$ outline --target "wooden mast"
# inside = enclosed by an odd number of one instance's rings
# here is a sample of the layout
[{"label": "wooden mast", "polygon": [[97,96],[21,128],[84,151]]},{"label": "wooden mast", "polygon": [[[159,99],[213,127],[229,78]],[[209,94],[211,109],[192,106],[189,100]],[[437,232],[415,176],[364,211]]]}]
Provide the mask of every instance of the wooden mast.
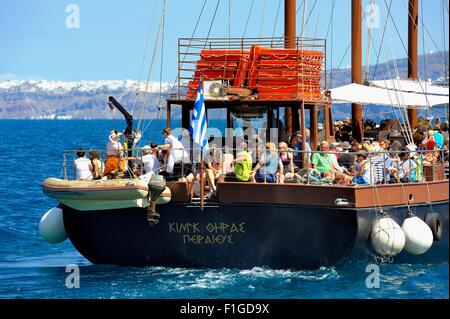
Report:
[{"label": "wooden mast", "polygon": [[[284,47],[290,49],[296,49],[296,0],[285,0],[284,27],[284,32],[285,36]],[[285,107],[285,117],[286,133],[291,137],[293,133],[292,126],[292,111],[290,107]]]},{"label": "wooden mast", "polygon": [[[418,0],[409,0],[408,13],[408,78],[416,80],[418,79],[418,15]],[[414,108],[409,108],[408,111],[408,117],[411,128],[414,128],[417,118],[417,110]]]},{"label": "wooden mast", "polygon": [[[352,24],[351,28],[352,44],[352,83],[362,84],[362,0],[352,0]],[[362,142],[363,134],[363,117],[362,108],[361,104],[352,104],[352,135],[358,142]]]}]

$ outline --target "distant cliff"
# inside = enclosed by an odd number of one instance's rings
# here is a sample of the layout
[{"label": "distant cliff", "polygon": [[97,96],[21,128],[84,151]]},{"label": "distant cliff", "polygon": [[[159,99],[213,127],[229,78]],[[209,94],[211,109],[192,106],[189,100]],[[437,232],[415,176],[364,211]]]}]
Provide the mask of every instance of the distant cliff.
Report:
[{"label": "distant cliff", "polygon": [[[120,81],[113,80],[103,81],[91,81],[69,82],[38,80],[40,81],[27,81],[11,80],[0,82],[0,118],[7,119],[97,119],[111,119],[114,115],[108,106],[108,98],[111,94],[125,107],[130,111],[134,108],[134,113],[138,114],[141,107],[146,83],[141,83],[139,91],[137,81],[128,80]],[[160,84],[154,82],[149,84],[148,94],[145,103],[143,117],[148,118],[158,110],[154,105],[158,105]],[[171,93],[171,83],[162,83],[161,88],[162,104],[166,96]],[[138,92],[137,101],[135,104],[136,93]]]},{"label": "distant cliff", "polygon": [[[419,78],[426,81],[430,79],[434,81],[440,79],[445,73],[448,77],[449,71],[449,51],[444,52],[435,52],[419,56],[418,59],[418,70]],[[374,65],[369,66],[368,80],[387,79],[394,78],[398,76],[401,78],[406,78],[408,69],[408,58],[401,58],[403,59],[392,60]],[[342,66],[338,69],[334,69],[331,71],[327,71],[327,84],[329,88],[337,87],[351,83],[351,68]],[[363,68],[363,74],[365,71],[365,65]],[[445,57],[446,65],[444,63],[444,56]],[[425,60],[425,69],[424,66],[424,58]]]},{"label": "distant cliff", "polygon": [[[11,81],[0,81],[0,119],[28,119],[32,118],[39,119],[45,118],[52,119],[109,119],[113,116],[107,104],[108,96],[112,95],[130,111],[133,107],[138,83],[132,80],[83,81],[75,82],[45,81],[47,80],[31,81],[9,80]],[[369,80],[373,80],[373,73],[376,69],[376,79],[389,78],[398,74],[393,70],[398,70],[400,77],[407,77],[407,58],[370,66]],[[426,64],[426,79],[438,80],[444,73],[443,52],[436,52],[425,55]],[[153,117],[157,111],[159,97],[160,83],[152,82],[149,86],[148,94],[145,104],[143,118]],[[335,87],[351,83],[351,71],[348,67],[327,71],[327,87]],[[333,109],[336,118],[346,117],[349,111],[348,107],[341,105],[336,105]],[[171,89],[171,83],[162,83],[161,87],[162,99],[162,105],[169,94],[177,91]],[[145,83],[141,82],[137,102],[134,107],[134,114],[137,115],[142,105],[142,99]],[[419,75],[424,80],[423,56],[419,56]],[[448,50],[446,56],[448,75]]]}]

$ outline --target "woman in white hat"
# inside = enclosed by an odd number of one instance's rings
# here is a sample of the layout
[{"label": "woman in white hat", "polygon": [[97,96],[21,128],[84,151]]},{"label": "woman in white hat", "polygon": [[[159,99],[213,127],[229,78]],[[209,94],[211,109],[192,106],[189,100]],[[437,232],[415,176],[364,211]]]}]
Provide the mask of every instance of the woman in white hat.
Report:
[{"label": "woman in white hat", "polygon": [[107,146],[107,157],[105,161],[105,165],[104,176],[109,176],[107,175],[116,173],[119,167],[119,154],[123,151],[123,147],[120,141],[121,133],[116,130],[110,131],[109,140]]}]

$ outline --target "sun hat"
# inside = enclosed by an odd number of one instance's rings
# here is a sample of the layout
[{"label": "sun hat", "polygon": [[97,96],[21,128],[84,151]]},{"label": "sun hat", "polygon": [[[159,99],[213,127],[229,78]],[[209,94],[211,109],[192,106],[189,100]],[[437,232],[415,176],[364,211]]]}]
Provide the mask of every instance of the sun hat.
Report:
[{"label": "sun hat", "polygon": [[111,140],[112,138],[115,141],[119,141],[120,139],[120,135],[121,137],[122,133],[115,131],[117,130],[112,130],[110,133]]},{"label": "sun hat", "polygon": [[347,150],[351,148],[351,144],[347,141],[344,141],[341,145],[342,149]]}]

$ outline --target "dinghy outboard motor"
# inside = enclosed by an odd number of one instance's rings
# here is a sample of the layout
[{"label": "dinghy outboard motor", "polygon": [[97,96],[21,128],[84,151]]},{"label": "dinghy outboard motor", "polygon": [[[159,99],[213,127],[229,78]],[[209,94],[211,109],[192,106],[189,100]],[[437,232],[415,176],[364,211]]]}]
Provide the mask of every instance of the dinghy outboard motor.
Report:
[{"label": "dinghy outboard motor", "polygon": [[165,189],[166,188],[166,184],[165,180],[163,176],[154,174],[151,178],[148,184],[149,192],[148,196],[149,204],[147,211],[147,221],[152,225],[158,223],[160,215],[155,210],[156,205],[156,201],[160,196]]}]

